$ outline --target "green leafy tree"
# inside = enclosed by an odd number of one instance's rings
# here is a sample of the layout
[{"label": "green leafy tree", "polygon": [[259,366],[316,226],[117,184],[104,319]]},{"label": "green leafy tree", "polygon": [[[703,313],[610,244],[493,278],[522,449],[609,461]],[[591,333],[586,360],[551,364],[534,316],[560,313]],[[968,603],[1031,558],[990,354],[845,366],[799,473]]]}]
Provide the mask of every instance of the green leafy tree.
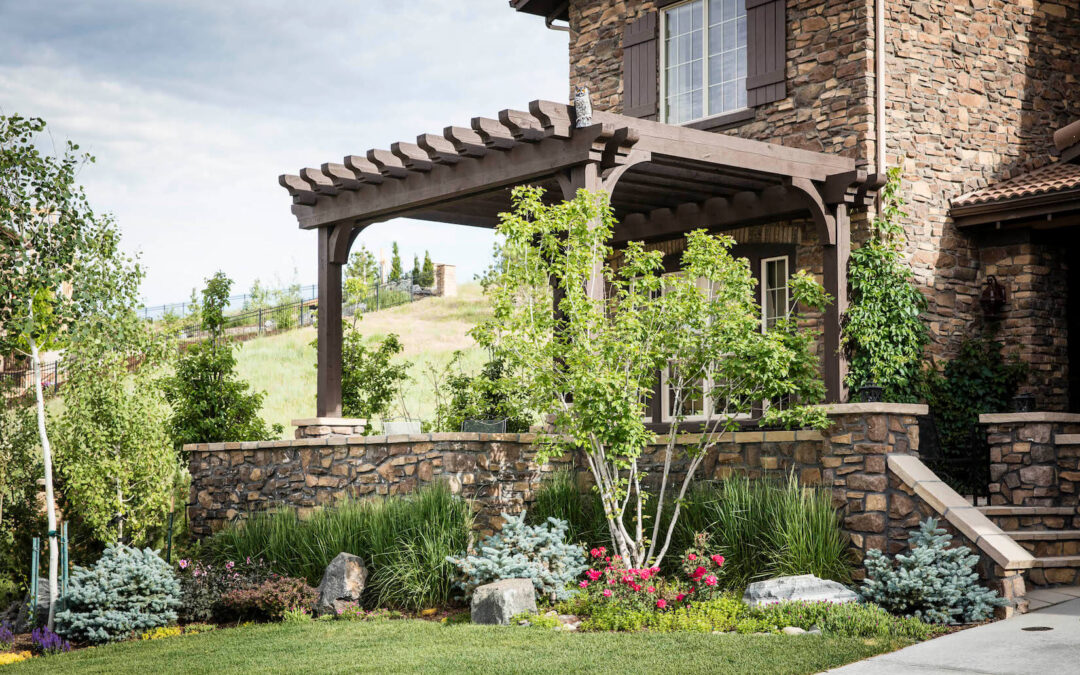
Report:
[{"label": "green leafy tree", "polygon": [[271,295],[272,291],[264,286],[260,279],[256,278],[248,292],[247,297],[242,308],[247,311],[262,309],[269,307],[273,304],[271,300]]},{"label": "green leafy tree", "polygon": [[[378,263],[374,254],[362,244],[359,250],[354,250],[351,254],[345,270],[344,291],[344,300],[346,304],[355,307],[364,302],[373,292],[373,287],[378,283],[379,277]],[[354,318],[360,313],[354,311]]]},{"label": "green leafy tree", "polygon": [[399,281],[403,276],[403,269],[397,242],[395,241],[392,245],[392,252],[391,267],[388,278],[389,281]]},{"label": "green leafy tree", "polygon": [[372,350],[364,344],[364,336],[356,329],[349,329],[344,336],[342,354],[342,411],[345,416],[367,419],[367,432],[372,431],[372,422],[375,417],[387,414],[396,399],[400,398],[402,386],[408,379],[408,363],[394,363],[393,359],[404,350],[396,334],[390,334]]},{"label": "green leafy tree", "polygon": [[927,328],[919,315],[926,310],[926,299],[914,284],[910,269],[903,259],[904,232],[901,220],[905,216],[899,167],[888,170],[888,180],[882,192],[882,213],[873,220],[869,239],[851,254],[848,273],[851,295],[842,330],[842,343],[849,356],[848,385],[854,389],[873,382],[882,386],[886,400],[898,402],[918,401],[923,350],[928,341]]},{"label": "green leafy tree", "polygon": [[414,284],[420,283],[421,276],[422,272],[420,265],[419,257],[414,254],[414,258],[413,265],[411,273],[411,279]]},{"label": "green leafy tree", "polygon": [[[614,223],[606,194],[581,191],[573,201],[547,206],[538,188],[516,188],[513,194],[514,211],[503,215],[497,231],[505,238],[501,264],[485,290],[493,306],[493,317],[472,332],[516,373],[533,409],[552,413],[555,432],[542,437],[538,463],[570,451],[582,450],[599,491],[614,548],[633,567],[659,565],[667,552],[686,492],[706,455],[738,425],[738,419],[766,401],[786,401],[766,408],[763,424],[824,426],[827,422],[823,409],[814,406],[825,394],[813,348],[814,334],[800,330],[798,315],[763,331],[749,264],[730,255],[733,239],[697,231],[689,234],[681,274],[664,277],[662,252],[646,250],[640,242],[629,243],[615,268],[609,243]],[[665,368],[673,420],[668,442],[661,452],[663,467],[655,490],[645,485],[638,460],[654,436],[645,428],[644,411],[658,372]],[[686,448],[685,471],[672,472],[680,426],[695,407],[702,412],[700,440]],[[795,303],[818,309],[828,300],[823,290],[804,272],[791,279]],[[666,532],[661,532],[661,518],[667,502],[673,504]],[[554,313],[552,284],[560,291]]]},{"label": "green leafy tree", "polygon": [[0,406],[0,580],[10,579],[21,585],[26,584],[28,567],[25,562],[31,556],[31,534],[39,531],[42,524],[37,500],[38,482],[44,471],[38,453],[39,444],[34,409],[28,401],[19,399]]},{"label": "green leafy tree", "polygon": [[423,266],[421,272],[420,279],[417,283],[426,288],[434,287],[435,281],[435,276],[434,267],[429,252],[425,251]]},{"label": "green leafy tree", "polygon": [[67,502],[97,540],[106,544],[127,538],[139,542],[166,517],[179,463],[167,433],[168,408],[156,380],[171,346],[160,340],[147,323],[137,319],[134,292],[141,274],[137,268],[117,266],[116,275],[130,278],[112,287],[128,289],[130,305],[116,315],[100,314],[85,320],[74,330],[66,356],[68,378],[63,389],[64,410],[58,430],[57,464]]},{"label": "green leafy tree", "polygon": [[231,282],[223,273],[219,272],[208,280],[202,295],[201,312],[203,327],[210,335],[205,340],[191,345],[177,359],[174,375],[162,379],[163,391],[172,409],[168,425],[169,435],[175,448],[190,443],[271,440],[280,437],[283,431],[281,425],[268,426],[259,415],[265,393],[249,391],[249,384],[239,378],[236,372],[235,344],[225,333],[224,309],[227,305]]},{"label": "green leafy tree", "polygon": [[[95,278],[115,263],[117,233],[110,220],[96,215],[76,178],[79,169],[93,158],[78,152],[78,146],[68,142],[62,154],[54,156],[43,153],[35,138],[46,128],[42,119],[0,115],[0,353],[16,353],[30,357],[33,374],[38,430],[45,485],[45,506],[49,540],[49,586],[51,599],[57,598],[58,563],[57,522],[53,480],[53,454],[47,427],[41,372],[41,352],[64,348],[71,329],[88,316],[111,313],[120,294],[106,283],[94,283]],[[54,625],[55,600],[49,605],[48,626]]]}]

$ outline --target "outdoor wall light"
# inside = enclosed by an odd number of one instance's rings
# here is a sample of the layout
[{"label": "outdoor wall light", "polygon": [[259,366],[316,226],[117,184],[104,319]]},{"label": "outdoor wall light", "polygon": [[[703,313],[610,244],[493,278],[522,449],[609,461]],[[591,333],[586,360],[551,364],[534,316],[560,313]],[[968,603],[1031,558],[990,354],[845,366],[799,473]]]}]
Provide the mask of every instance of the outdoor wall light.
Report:
[{"label": "outdoor wall light", "polygon": [[988,276],[980,297],[980,304],[986,316],[995,316],[999,314],[1003,308],[1007,299],[1006,290],[1002,285],[998,283],[994,275]]}]

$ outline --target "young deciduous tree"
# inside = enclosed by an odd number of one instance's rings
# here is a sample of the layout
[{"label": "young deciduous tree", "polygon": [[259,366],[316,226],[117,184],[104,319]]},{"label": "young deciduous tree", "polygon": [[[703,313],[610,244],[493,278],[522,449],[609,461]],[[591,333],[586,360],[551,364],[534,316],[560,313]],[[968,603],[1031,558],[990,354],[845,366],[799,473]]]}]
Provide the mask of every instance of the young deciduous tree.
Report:
[{"label": "young deciduous tree", "polygon": [[342,411],[345,416],[367,419],[366,431],[371,432],[373,418],[388,413],[393,402],[400,397],[402,385],[408,380],[408,363],[393,363],[392,359],[404,350],[396,334],[391,333],[372,350],[365,346],[363,335],[355,329],[350,329],[345,332],[342,350]]},{"label": "young deciduous tree", "polygon": [[[501,260],[485,289],[494,307],[494,317],[474,330],[474,336],[521,375],[520,388],[530,396],[530,408],[553,413],[555,433],[545,435],[537,460],[541,462],[568,451],[583,451],[600,493],[614,547],[633,567],[658,565],[667,552],[682,501],[700,463],[752,410],[770,401],[784,402],[766,406],[762,423],[789,426],[825,426],[825,412],[814,406],[825,394],[813,350],[814,334],[799,329],[797,318],[783,319],[764,330],[748,263],[729,254],[733,239],[698,231],[689,233],[680,274],[664,276],[662,254],[633,241],[622,251],[618,265],[609,244],[614,220],[605,194],[579,193],[573,201],[545,206],[538,188],[518,188],[513,193],[514,211],[504,215],[497,231],[505,237]],[[663,370],[672,425],[662,456],[661,475],[648,488],[639,458],[655,437],[644,425],[645,407],[659,372]],[[828,299],[821,287],[803,272],[790,281],[795,304],[819,309]],[[702,430],[697,441],[680,448],[676,437],[691,410]],[[661,517],[669,500],[675,505],[663,531]]]},{"label": "young deciduous tree", "polygon": [[138,319],[136,293],[142,274],[136,266],[119,263],[96,276],[95,282],[108,281],[118,301],[126,295],[127,306],[114,313],[101,313],[86,318],[73,329],[65,359],[68,377],[62,390],[64,409],[58,431],[57,465],[66,498],[98,540],[109,544],[126,538],[140,542],[148,529],[161,524],[168,510],[171,490],[178,471],[178,460],[167,433],[168,407],[155,380],[171,346],[155,334],[148,323]]},{"label": "young deciduous tree", "polygon": [[112,265],[116,234],[108,220],[95,215],[82,188],[75,183],[78,169],[93,158],[78,154],[78,146],[69,142],[61,156],[51,156],[42,152],[34,138],[46,128],[42,119],[0,115],[0,352],[16,352],[30,356],[34,377],[38,433],[42,451],[49,544],[49,579],[50,601],[48,625],[52,627],[57,595],[58,562],[57,523],[54,494],[52,449],[47,429],[41,373],[41,353],[63,347],[71,329],[87,316],[112,311],[116,296],[108,284],[90,283],[96,274]]},{"label": "young deciduous tree", "polygon": [[203,341],[189,345],[177,360],[175,374],[161,380],[166,398],[173,409],[168,425],[169,434],[176,448],[189,443],[270,440],[278,438],[283,430],[281,425],[268,426],[259,415],[265,393],[249,391],[249,384],[236,375],[235,343],[226,335],[224,310],[228,303],[231,281],[219,271],[208,281],[203,293],[201,308],[203,327],[211,335]]}]

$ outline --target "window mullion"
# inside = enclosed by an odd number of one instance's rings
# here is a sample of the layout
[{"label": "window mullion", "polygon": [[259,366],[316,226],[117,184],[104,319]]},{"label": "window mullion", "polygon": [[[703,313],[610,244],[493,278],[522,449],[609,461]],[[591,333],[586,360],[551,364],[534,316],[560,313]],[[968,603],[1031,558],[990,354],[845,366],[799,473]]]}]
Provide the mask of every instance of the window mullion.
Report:
[{"label": "window mullion", "polygon": [[702,96],[702,104],[703,117],[709,117],[711,113],[710,108],[709,94],[710,90],[709,67],[709,59],[710,47],[709,43],[710,25],[709,8],[710,4],[710,0],[703,0],[703,19],[702,52],[701,56],[702,60],[703,83]]}]

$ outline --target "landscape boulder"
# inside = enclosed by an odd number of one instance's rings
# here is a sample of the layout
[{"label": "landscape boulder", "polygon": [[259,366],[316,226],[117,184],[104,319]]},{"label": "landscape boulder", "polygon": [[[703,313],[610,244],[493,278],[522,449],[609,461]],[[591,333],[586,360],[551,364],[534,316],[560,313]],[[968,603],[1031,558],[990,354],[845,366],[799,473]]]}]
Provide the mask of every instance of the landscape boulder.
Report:
[{"label": "landscape boulder", "polygon": [[524,612],[536,613],[535,589],[531,579],[507,579],[480,586],[474,590],[471,605],[471,619],[474,624],[509,625],[511,617]]},{"label": "landscape boulder", "polygon": [[316,615],[333,614],[335,615],[343,611],[348,603],[359,603],[368,575],[368,571],[361,557],[341,551],[328,565],[317,590],[319,595],[316,607]]},{"label": "landscape boulder", "polygon": [[751,583],[746,589],[743,599],[745,603],[751,607],[789,601],[826,601],[839,604],[858,601],[858,596],[854,591],[835,581],[821,579],[813,575],[804,575],[780,577],[764,581]]}]

